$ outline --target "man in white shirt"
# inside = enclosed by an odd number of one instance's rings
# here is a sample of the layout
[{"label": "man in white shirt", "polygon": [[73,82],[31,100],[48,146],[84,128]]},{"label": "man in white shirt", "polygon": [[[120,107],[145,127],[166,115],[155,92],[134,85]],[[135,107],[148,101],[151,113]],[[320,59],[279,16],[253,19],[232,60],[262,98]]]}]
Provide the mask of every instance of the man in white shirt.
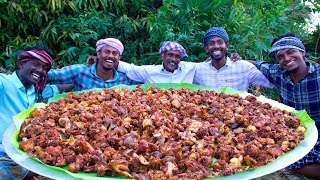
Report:
[{"label": "man in white shirt", "polygon": [[196,69],[193,83],[214,88],[230,87],[239,90],[243,90],[248,91],[249,84],[258,85],[270,88],[275,87],[267,79],[254,65],[249,62],[242,60],[233,62],[227,57],[227,53],[229,45],[229,38],[227,32],[223,28],[219,27],[211,27],[206,33],[203,40],[204,44],[205,51],[210,55],[210,60],[199,64]]},{"label": "man in white shirt", "polygon": [[130,79],[141,82],[146,83],[158,83],[162,82],[173,83],[192,83],[193,81],[195,70],[198,63],[196,63],[181,61],[183,57],[187,56],[186,51],[181,45],[176,42],[169,41],[165,41],[159,50],[161,57],[163,61],[161,65],[146,65],[138,66],[121,61],[119,62],[117,70],[126,74]]}]

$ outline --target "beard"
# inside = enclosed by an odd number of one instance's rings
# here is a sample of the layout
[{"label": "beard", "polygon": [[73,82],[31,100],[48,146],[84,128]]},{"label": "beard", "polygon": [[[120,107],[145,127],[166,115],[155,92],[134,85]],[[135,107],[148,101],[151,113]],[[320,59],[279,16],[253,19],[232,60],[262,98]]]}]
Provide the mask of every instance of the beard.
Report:
[{"label": "beard", "polygon": [[[224,49],[214,49],[210,52],[209,53],[209,54],[212,60],[218,62],[226,58],[227,56],[227,51]],[[217,51],[218,50],[222,53],[218,54],[213,53],[216,51]]]},{"label": "beard", "polygon": [[295,68],[291,70],[285,70],[290,74],[294,74],[298,72],[299,71],[299,67],[298,67],[296,68]]},{"label": "beard", "polygon": [[224,59],[227,55],[226,54],[219,56],[215,56],[211,54],[209,54],[212,60],[218,62]]},{"label": "beard", "polygon": [[[106,60],[107,58],[103,59],[98,59],[97,64],[97,66],[101,66],[99,67],[104,71],[108,71],[113,70],[114,67],[112,65],[112,67],[109,65],[104,64],[106,63]],[[108,59],[112,60],[112,58],[110,58]]]},{"label": "beard", "polygon": [[103,67],[103,70],[108,71],[113,70],[113,66],[112,68],[108,67]]}]

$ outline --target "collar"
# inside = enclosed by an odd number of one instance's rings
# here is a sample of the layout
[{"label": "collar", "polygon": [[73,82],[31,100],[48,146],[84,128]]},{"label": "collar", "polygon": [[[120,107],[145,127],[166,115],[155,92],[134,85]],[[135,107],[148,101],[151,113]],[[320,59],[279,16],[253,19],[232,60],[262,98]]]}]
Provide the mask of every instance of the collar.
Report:
[{"label": "collar", "polygon": [[[23,84],[19,78],[17,74],[17,71],[14,71],[11,76],[12,76],[12,82],[17,88],[21,90],[26,91],[26,89]],[[27,91],[27,92],[31,92],[36,90],[33,88],[35,88],[33,84]]]},{"label": "collar", "polygon": [[97,71],[96,68],[97,62],[93,63],[90,67],[90,73],[95,76],[98,77],[97,73],[95,72]]},{"label": "collar", "polygon": [[309,66],[308,74],[309,73],[314,73],[315,71],[315,67],[312,63],[308,62],[306,62],[307,66]]},{"label": "collar", "polygon": [[229,57],[227,57],[225,66],[231,66],[232,64],[232,62]]},{"label": "collar", "polygon": [[17,71],[14,71],[11,76],[12,76],[12,78],[13,82],[11,83],[14,83],[17,88],[18,86],[19,90],[21,88],[25,88],[18,76],[17,73]]},{"label": "collar", "polygon": [[[232,66],[232,62],[233,63],[228,56],[226,59],[226,62],[224,66],[222,67],[227,66]],[[210,61],[209,61],[205,63],[209,63],[213,68],[212,61],[211,57],[210,56]]]}]

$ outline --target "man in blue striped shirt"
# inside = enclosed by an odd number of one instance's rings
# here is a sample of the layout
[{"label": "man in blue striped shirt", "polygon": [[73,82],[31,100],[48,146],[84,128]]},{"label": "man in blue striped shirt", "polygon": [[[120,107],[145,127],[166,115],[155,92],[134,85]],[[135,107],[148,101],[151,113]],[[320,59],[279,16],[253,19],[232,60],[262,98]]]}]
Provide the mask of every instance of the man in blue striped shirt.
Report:
[{"label": "man in blue striped shirt", "polygon": [[52,70],[48,71],[48,83],[53,84],[74,84],[74,89],[77,91],[95,88],[108,88],[117,85],[121,84],[132,85],[140,84],[140,82],[134,81],[130,79],[123,73],[119,72],[114,68],[115,64],[119,61],[124,49],[123,45],[118,39],[112,38],[100,39],[96,44],[97,61],[89,66],[81,64],[77,64],[64,67],[60,69]]},{"label": "man in blue striped shirt", "polygon": [[[254,62],[258,69],[266,76],[269,81],[275,85],[279,93],[281,102],[298,110],[306,110],[313,120],[315,120],[318,130],[320,126],[320,64],[312,64],[308,62],[305,62],[306,56],[305,48],[301,41],[292,33],[288,33],[274,39],[271,45],[270,56],[278,60],[278,64],[268,64],[264,62]],[[316,178],[320,178],[320,144],[319,139],[311,151],[302,159],[286,168],[286,170],[291,170],[309,177]]]}]

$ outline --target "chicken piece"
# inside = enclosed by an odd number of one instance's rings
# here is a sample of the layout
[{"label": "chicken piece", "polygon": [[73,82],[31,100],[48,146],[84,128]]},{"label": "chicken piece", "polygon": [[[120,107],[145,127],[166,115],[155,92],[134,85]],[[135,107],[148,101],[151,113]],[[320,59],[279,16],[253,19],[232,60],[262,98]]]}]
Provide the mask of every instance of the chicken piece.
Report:
[{"label": "chicken piece", "polygon": [[176,165],[172,162],[167,162],[164,164],[165,165],[161,167],[161,169],[164,173],[166,177],[171,177],[175,176],[178,172],[178,169]]},{"label": "chicken piece", "polygon": [[33,139],[29,139],[25,141],[21,141],[19,145],[19,148],[24,151],[29,151],[33,149],[35,145],[34,142],[34,140]]},{"label": "chicken piece", "polygon": [[130,174],[128,166],[127,161],[123,160],[111,160],[109,163],[109,165],[113,170],[121,175],[122,175],[128,178],[132,178],[134,177]]}]

